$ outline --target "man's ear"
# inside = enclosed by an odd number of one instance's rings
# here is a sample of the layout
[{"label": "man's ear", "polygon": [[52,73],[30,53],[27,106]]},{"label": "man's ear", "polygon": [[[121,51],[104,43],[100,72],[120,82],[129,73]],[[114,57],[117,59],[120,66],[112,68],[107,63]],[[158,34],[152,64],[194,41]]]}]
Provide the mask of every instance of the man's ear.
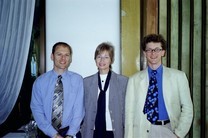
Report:
[{"label": "man's ear", "polygon": [[166,53],[166,51],[164,51],[162,57],[165,57]]},{"label": "man's ear", "polygon": [[51,59],[53,62],[54,59],[53,54],[51,54]]},{"label": "man's ear", "polygon": [[69,64],[70,63],[71,65],[72,61],[72,56],[70,56]]},{"label": "man's ear", "polygon": [[146,53],[147,52],[143,51],[143,54],[146,58]]}]

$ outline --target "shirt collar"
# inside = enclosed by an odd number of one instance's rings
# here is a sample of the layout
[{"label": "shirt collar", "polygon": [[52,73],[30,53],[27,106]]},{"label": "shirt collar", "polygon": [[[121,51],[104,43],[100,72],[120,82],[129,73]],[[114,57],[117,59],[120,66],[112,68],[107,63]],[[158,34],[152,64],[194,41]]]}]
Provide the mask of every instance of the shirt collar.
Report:
[{"label": "shirt collar", "polygon": [[[156,69],[157,73],[158,74],[162,74],[163,66],[162,64]],[[150,75],[152,71],[152,70],[148,65],[148,74]]]},{"label": "shirt collar", "polygon": [[67,73],[67,70],[62,73],[63,74],[59,74],[54,70],[52,70],[53,74],[53,77],[54,75],[57,79],[58,75],[61,75],[63,79],[66,75]]}]

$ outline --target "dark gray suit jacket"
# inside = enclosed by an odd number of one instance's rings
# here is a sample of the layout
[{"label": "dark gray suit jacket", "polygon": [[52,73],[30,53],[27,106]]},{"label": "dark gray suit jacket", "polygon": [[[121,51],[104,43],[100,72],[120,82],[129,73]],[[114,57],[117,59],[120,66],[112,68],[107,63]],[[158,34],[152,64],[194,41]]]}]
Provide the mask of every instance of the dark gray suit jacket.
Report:
[{"label": "dark gray suit jacket", "polygon": [[[125,98],[126,90],[128,79],[127,77],[117,74],[116,73],[112,71],[111,80],[110,78],[109,98],[109,108],[112,124],[114,136],[114,138],[123,138],[124,136],[124,116],[125,110],[124,112],[125,102]],[[83,124],[81,128],[82,137],[85,138],[93,138],[94,127],[97,109],[98,86],[98,73],[94,74],[94,75],[84,78],[84,95],[85,111],[86,111],[84,120]]]}]

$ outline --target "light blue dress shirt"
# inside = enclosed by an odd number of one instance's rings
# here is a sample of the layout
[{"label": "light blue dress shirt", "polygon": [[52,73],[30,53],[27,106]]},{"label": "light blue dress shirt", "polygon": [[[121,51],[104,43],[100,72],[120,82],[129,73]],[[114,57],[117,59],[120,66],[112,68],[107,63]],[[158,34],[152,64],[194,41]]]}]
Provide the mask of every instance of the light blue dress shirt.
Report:
[{"label": "light blue dress shirt", "polygon": [[[52,70],[45,73],[37,78],[33,85],[31,103],[30,105],[32,112],[34,118],[37,123],[38,127],[47,135],[51,137],[53,137],[57,132],[53,127],[51,124],[52,112],[53,97],[54,91],[55,86],[58,75],[54,70]],[[76,135],[80,128],[80,124],[83,119],[85,113],[84,108],[83,98],[84,98],[83,82],[83,78],[79,74],[69,71],[65,71],[62,75],[63,88],[64,94],[63,116],[62,123],[62,128],[69,126],[69,131],[68,129],[67,135]]]}]

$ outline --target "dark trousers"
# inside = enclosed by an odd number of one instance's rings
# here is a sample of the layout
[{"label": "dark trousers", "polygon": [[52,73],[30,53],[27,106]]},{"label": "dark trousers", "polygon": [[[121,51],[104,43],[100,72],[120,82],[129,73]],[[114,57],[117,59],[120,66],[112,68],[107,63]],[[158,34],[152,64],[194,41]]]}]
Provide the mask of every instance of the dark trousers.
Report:
[{"label": "dark trousers", "polygon": [[[58,133],[63,137],[65,137],[67,132],[69,128],[70,127],[66,127],[64,128],[59,130]],[[46,135],[39,129],[38,130],[38,134],[37,138],[50,138],[50,137]],[[81,134],[79,131],[76,135],[77,138],[81,138]]]},{"label": "dark trousers", "polygon": [[[114,138],[114,136],[113,131],[105,131],[105,136],[102,136],[102,138]],[[99,135],[99,133],[98,135],[96,130],[94,130],[93,138],[101,138]]]}]

